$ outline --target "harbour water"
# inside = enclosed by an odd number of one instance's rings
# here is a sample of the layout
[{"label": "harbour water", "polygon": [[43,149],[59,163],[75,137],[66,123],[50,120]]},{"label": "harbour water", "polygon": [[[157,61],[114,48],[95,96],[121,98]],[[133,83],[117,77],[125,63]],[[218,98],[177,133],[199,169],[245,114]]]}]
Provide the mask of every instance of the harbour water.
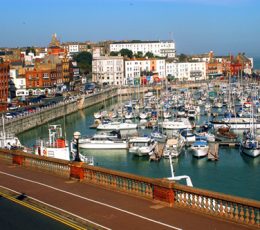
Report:
[{"label": "harbour water", "polygon": [[[174,167],[176,175],[190,175],[194,186],[196,187],[253,199],[260,200],[260,157],[256,158],[251,158],[241,153],[237,147],[233,147],[221,146],[219,150],[219,160],[212,162],[207,160],[207,158],[199,159],[194,158],[191,153],[187,149],[181,154],[179,158],[174,160]],[[127,153],[127,151],[117,150],[96,150],[88,152],[81,152],[87,155],[93,156],[96,165],[107,168],[153,178],[164,178],[170,176],[170,169],[169,160],[163,158],[158,162],[150,162],[148,157],[138,157]],[[102,105],[97,105],[76,113],[69,115],[64,118],[53,121],[51,124],[61,124],[65,127],[67,140],[71,140],[75,131],[80,131],[82,135],[92,135],[97,131],[88,127],[94,123],[93,113],[99,109]],[[36,139],[48,137],[48,124],[46,124],[20,134],[19,137],[23,145],[33,147]],[[142,133],[150,132],[146,130],[141,130]],[[111,106],[111,100],[106,106]],[[206,119],[205,117],[200,117],[201,120]]]}]

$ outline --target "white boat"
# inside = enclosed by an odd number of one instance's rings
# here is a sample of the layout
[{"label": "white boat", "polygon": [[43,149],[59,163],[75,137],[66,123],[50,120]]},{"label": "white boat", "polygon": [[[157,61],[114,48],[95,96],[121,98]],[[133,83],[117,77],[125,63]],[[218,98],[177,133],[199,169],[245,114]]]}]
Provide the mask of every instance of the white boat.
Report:
[{"label": "white boat", "polygon": [[135,155],[142,156],[151,155],[154,153],[155,149],[156,148],[158,143],[153,139],[149,137],[132,137],[130,138],[129,139],[129,153],[131,153]]},{"label": "white boat", "polygon": [[160,130],[153,130],[151,133],[151,138],[153,138],[155,140],[159,142],[165,142],[167,138],[167,135],[163,134]]},{"label": "white boat", "polygon": [[194,157],[199,157],[197,158],[205,157],[208,153],[209,147],[207,141],[203,140],[199,140],[195,141],[191,146],[191,149]]},{"label": "white boat", "polygon": [[163,157],[167,158],[172,157],[174,158],[179,156],[180,155],[183,148],[185,144],[184,138],[179,134],[176,135],[172,137],[173,138],[168,139],[165,145],[163,152]]},{"label": "white boat", "polygon": [[184,129],[179,131],[181,136],[184,138],[185,142],[185,143],[189,144],[195,142],[196,140],[196,136],[192,130],[193,129]]},{"label": "white boat", "polygon": [[250,128],[253,122],[255,126],[258,129],[260,129],[260,121],[255,119],[256,118],[248,117],[231,117],[229,118],[224,118],[220,120],[215,120],[211,121],[211,122],[216,130],[217,129],[223,127],[223,125],[227,125],[232,129],[250,129]]},{"label": "white boat", "polygon": [[89,149],[126,149],[128,148],[128,144],[126,140],[123,140],[119,137],[121,137],[120,133],[116,132],[117,131],[114,131],[110,132],[104,132],[95,134],[91,137],[87,138],[80,138],[79,141],[79,146],[80,148]]},{"label": "white boat", "polygon": [[258,141],[259,140],[257,140],[253,138],[249,138],[245,140],[241,143],[241,146],[242,152],[251,157],[256,157],[260,156],[260,145]]},{"label": "white boat", "polygon": [[65,160],[70,160],[70,153],[69,146],[67,140],[65,140],[62,134],[62,130],[61,125],[50,125],[48,130],[49,132],[49,137],[46,141],[46,139],[38,140],[36,141],[35,154],[38,155],[55,158]]},{"label": "white boat", "polygon": [[3,130],[4,131],[0,132],[0,148],[5,148],[12,149],[23,148],[19,139],[13,134],[5,131],[5,124],[4,117],[2,114],[2,124]]},{"label": "white boat", "polygon": [[164,129],[171,129],[175,130],[186,129],[191,129],[192,127],[191,123],[190,122],[187,118],[180,118],[170,121],[171,120],[166,120],[160,123],[161,127]]},{"label": "white boat", "polygon": [[126,130],[135,129],[137,128],[137,124],[133,123],[116,122],[110,122],[108,123],[103,123],[98,125],[97,128],[99,130]]},{"label": "white boat", "polygon": [[195,118],[197,114],[196,110],[194,109],[189,109],[187,115],[189,118]]}]

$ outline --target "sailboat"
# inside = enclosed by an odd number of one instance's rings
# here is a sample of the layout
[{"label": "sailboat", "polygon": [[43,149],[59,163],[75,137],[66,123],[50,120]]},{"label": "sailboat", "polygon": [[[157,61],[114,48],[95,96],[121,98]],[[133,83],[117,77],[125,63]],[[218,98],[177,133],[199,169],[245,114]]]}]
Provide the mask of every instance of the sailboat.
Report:
[{"label": "sailboat", "polygon": [[[252,118],[252,122],[250,126],[250,130],[249,130],[246,132],[244,132],[244,139],[241,144],[241,148],[242,152],[249,156],[254,157],[256,157],[260,155],[260,146],[259,142],[260,140],[258,137],[257,139],[256,130],[256,126],[253,119]],[[253,105],[251,108],[251,117],[253,118],[254,116]]]},{"label": "sailboat", "polygon": [[2,114],[2,125],[3,129],[1,133],[0,131],[0,148],[5,148],[12,149],[23,148],[19,139],[13,134],[5,131],[5,124],[4,117]]}]

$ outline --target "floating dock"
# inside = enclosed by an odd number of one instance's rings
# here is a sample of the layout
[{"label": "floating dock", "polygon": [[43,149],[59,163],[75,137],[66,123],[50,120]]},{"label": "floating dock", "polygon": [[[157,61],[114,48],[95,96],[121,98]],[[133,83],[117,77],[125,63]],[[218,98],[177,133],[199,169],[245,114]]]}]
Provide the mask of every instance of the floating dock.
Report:
[{"label": "floating dock", "polygon": [[163,150],[165,145],[165,143],[158,143],[158,144],[155,150],[154,154],[151,155],[149,159],[149,161],[158,161],[162,158],[163,154]]}]

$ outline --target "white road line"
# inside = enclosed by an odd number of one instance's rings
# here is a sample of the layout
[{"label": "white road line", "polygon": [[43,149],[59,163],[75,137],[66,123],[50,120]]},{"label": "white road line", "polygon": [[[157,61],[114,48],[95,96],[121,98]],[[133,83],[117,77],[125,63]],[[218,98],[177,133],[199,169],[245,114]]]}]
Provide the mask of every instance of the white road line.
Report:
[{"label": "white road line", "polygon": [[[61,211],[70,215],[77,218],[89,223],[94,224],[92,225],[98,226],[102,228],[107,230],[111,230],[111,229],[99,224],[88,219],[82,217],[70,212],[65,210],[52,205],[44,202],[33,197],[25,195],[30,199],[33,200],[46,206],[48,206],[57,210]],[[0,185],[0,187],[10,191],[14,193],[21,194],[21,193],[12,189]]]},{"label": "white road line", "polygon": [[165,223],[151,219],[141,215],[131,212],[125,210],[108,204],[104,203],[91,199],[75,194],[72,193],[52,186],[48,185],[35,181],[28,179],[27,179],[14,175],[1,171],[0,172],[0,173],[5,175],[19,179],[26,181],[43,186],[66,194],[86,200],[90,202],[91,202],[114,209],[118,211],[126,213],[133,216],[138,217],[140,218],[166,227],[177,230],[182,230],[182,229]]}]

